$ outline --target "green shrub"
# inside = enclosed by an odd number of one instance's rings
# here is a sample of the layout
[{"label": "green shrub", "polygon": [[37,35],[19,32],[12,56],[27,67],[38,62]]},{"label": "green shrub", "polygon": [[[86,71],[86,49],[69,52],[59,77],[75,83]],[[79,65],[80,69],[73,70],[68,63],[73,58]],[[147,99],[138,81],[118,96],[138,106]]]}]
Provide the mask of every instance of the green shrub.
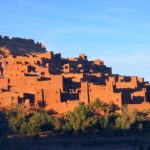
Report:
[{"label": "green shrub", "polygon": [[28,123],[27,122],[23,122],[21,125],[19,132],[19,133],[25,135],[23,134],[27,134],[28,130]]},{"label": "green shrub", "polygon": [[40,135],[38,134],[42,131],[47,131],[52,129],[52,123],[53,117],[52,117],[45,112],[37,112],[29,119],[28,128],[29,130],[28,131],[30,134],[35,136]]},{"label": "green shrub", "polygon": [[61,131],[63,129],[64,121],[65,123],[64,118],[59,118],[53,117],[53,119],[51,121],[51,125],[53,126],[53,130],[56,131]]},{"label": "green shrub", "polygon": [[116,118],[117,116],[113,113],[109,113],[111,114],[107,113],[105,114],[100,117],[99,116],[99,120],[100,128],[105,129],[114,129],[115,125]]},{"label": "green shrub", "polygon": [[129,130],[131,126],[131,122],[130,117],[128,113],[128,110],[126,106],[123,106],[122,112],[116,119],[115,123],[116,125],[115,124],[116,129]]},{"label": "green shrub", "polygon": [[14,134],[19,133],[19,131],[21,127],[22,123],[24,123],[26,121],[25,116],[26,116],[24,110],[25,109],[23,109],[19,106],[13,106],[9,108],[7,112],[8,119],[9,123],[9,133]]},{"label": "green shrub", "polygon": [[92,107],[89,105],[85,105],[81,103],[80,103],[78,107],[77,106],[73,112],[68,112],[66,115],[66,121],[64,126],[63,127],[64,130],[69,131],[82,132],[93,128],[97,121],[97,119],[95,115],[94,114]]}]

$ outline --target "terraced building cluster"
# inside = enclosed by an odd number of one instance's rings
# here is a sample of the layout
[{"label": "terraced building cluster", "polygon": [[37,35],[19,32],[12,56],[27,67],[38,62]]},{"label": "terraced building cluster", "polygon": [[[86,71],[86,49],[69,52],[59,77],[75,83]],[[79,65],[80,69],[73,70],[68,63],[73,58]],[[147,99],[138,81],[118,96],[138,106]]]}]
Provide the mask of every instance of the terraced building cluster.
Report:
[{"label": "terraced building cluster", "polygon": [[88,60],[86,54],[80,54],[78,58],[62,58],[60,53],[56,54],[52,52],[46,50],[45,46],[40,43],[36,43],[32,40],[28,40],[19,38],[15,38],[9,39],[8,37],[4,37],[0,36],[0,107],[7,107],[14,103],[24,105],[25,107],[29,107],[35,105],[44,105],[47,110],[54,110],[60,114],[65,112],[69,110],[73,110],[79,102],[83,102],[86,104],[92,102],[97,98],[107,103],[115,103],[120,109],[126,103],[129,109],[134,109],[142,110],[150,107],[150,86],[149,82],[145,82],[143,78],[139,78],[136,76],[123,76],[116,74],[112,74],[112,69],[106,66],[102,60],[98,59],[91,61]]}]

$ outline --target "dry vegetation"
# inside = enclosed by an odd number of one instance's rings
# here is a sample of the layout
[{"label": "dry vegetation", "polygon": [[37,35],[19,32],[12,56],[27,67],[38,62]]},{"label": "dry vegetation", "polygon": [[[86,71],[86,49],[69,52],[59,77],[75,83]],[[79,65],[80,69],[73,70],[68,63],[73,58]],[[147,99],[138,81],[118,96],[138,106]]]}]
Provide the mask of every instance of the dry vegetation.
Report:
[{"label": "dry vegetation", "polygon": [[[118,113],[116,106],[107,104],[95,99],[95,102],[87,105],[80,103],[78,107],[77,106],[73,112],[68,112],[61,116],[54,115],[50,112],[46,112],[43,108],[38,108],[28,111],[19,106],[12,105],[9,109],[5,110],[1,110],[0,117],[0,127],[1,145],[5,145],[5,141],[13,141],[17,135],[19,137],[16,141],[22,138],[26,139],[20,142],[24,142],[27,140],[30,146],[29,139],[33,140],[33,137],[42,137],[44,136],[51,137],[57,141],[61,136],[68,137],[79,137],[76,139],[81,139],[81,145],[91,145],[95,144],[98,146],[101,141],[105,137],[119,137],[127,138],[128,137],[135,137],[131,140],[135,141],[137,136],[142,136],[149,132],[150,128],[150,124],[149,111],[142,112],[142,113],[135,110],[130,114],[126,106],[123,107],[122,113]],[[85,143],[84,139],[90,138],[92,136],[93,141],[91,142]],[[110,144],[114,144],[115,140],[111,140]],[[94,140],[94,139],[98,138],[100,140]],[[69,143],[64,140],[64,142]],[[110,142],[106,140],[105,142]],[[28,141],[26,138],[29,138]]]}]

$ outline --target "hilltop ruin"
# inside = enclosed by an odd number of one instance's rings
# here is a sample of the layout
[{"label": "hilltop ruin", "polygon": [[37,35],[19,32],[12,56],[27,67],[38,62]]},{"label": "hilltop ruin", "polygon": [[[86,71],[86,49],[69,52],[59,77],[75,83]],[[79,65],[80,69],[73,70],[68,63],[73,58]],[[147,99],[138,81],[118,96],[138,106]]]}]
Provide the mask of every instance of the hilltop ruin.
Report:
[{"label": "hilltop ruin", "polygon": [[45,47],[40,43],[36,43],[32,40],[27,40],[19,38],[15,38],[9,39],[8,37],[4,37],[0,36],[0,107],[7,107],[14,103],[23,105],[26,107],[28,107],[36,105],[45,104],[46,110],[54,110],[60,114],[65,112],[69,110],[73,110],[79,102],[83,102],[87,104],[94,101],[97,98],[104,102],[109,103],[115,103],[120,109],[126,103],[129,109],[134,109],[142,110],[150,107],[150,84],[143,79],[136,76],[121,76],[117,74],[112,74],[112,69],[106,66],[102,60],[98,59],[91,61],[88,60],[86,54],[80,54],[78,58],[62,58],[60,53],[54,54],[53,52],[47,51]]}]

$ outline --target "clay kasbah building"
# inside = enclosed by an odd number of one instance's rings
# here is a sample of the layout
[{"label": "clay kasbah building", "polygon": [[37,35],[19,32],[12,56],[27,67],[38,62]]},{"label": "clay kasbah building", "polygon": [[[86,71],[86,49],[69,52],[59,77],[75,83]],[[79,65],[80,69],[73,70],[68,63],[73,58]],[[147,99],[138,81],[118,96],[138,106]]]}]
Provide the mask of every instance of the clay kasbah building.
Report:
[{"label": "clay kasbah building", "polygon": [[88,60],[86,54],[80,54],[78,58],[62,58],[60,53],[56,54],[50,51],[46,50],[45,46],[40,43],[35,43],[34,40],[29,40],[18,38],[11,38],[4,36],[5,37],[0,36],[0,107],[9,107],[13,103],[26,106],[24,107],[36,106],[41,104],[45,104],[45,110],[53,110],[61,114],[73,109],[81,102],[87,104],[94,101],[95,99],[99,99],[104,102],[108,103],[112,103],[116,104],[120,109],[125,103],[128,107],[128,109],[138,109],[140,112],[144,109],[150,108],[150,86],[149,82],[145,82],[144,78],[140,78],[136,76],[123,76],[116,74],[112,74],[112,70],[111,67],[106,66],[102,60],[98,59],[92,60]]}]

